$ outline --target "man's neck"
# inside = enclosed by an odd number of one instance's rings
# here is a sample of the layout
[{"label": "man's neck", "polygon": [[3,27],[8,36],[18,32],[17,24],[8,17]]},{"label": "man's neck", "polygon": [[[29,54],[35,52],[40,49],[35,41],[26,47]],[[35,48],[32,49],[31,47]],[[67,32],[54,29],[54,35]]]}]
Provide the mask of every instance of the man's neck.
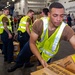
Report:
[{"label": "man's neck", "polygon": [[49,23],[48,28],[51,32],[52,31],[56,29],[56,27],[51,23]]}]

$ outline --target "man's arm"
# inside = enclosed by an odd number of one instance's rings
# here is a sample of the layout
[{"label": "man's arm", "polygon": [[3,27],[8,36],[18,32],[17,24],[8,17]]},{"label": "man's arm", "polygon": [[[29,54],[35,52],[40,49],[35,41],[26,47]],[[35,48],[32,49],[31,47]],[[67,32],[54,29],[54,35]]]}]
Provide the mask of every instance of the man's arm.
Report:
[{"label": "man's arm", "polygon": [[67,25],[64,29],[63,33],[64,39],[65,41],[69,41],[73,48],[75,49],[75,33],[73,29],[69,26]]},{"label": "man's arm", "polygon": [[74,49],[75,49],[75,35],[73,35],[70,39],[69,41]]},{"label": "man's arm", "polygon": [[[30,37],[30,47],[32,52],[38,59],[42,65],[44,67],[48,66],[48,65],[44,59],[42,58],[40,53],[36,45],[36,42],[39,36],[38,34],[33,31],[32,30]],[[34,23],[33,27],[35,24],[39,25],[41,23],[36,22],[38,23],[35,23]],[[40,29],[37,27],[35,27],[37,31],[37,28]]]},{"label": "man's arm", "polygon": [[29,35],[30,35],[31,31],[30,33],[30,28],[29,27],[31,24],[31,19],[28,18],[28,19],[26,23],[26,30]]},{"label": "man's arm", "polygon": [[12,39],[12,36],[10,32],[7,27],[7,24],[8,20],[5,16],[2,20],[4,28],[4,29],[8,34],[10,39],[11,37]]},{"label": "man's arm", "polygon": [[36,40],[38,39],[38,35],[34,32],[32,30],[30,37],[30,45],[31,51],[32,51],[35,56],[36,54],[36,56],[40,61],[42,59],[40,54],[36,46]]},{"label": "man's arm", "polygon": [[26,30],[30,37],[30,32],[31,34],[30,30],[29,26],[30,26],[29,22],[26,22]]}]

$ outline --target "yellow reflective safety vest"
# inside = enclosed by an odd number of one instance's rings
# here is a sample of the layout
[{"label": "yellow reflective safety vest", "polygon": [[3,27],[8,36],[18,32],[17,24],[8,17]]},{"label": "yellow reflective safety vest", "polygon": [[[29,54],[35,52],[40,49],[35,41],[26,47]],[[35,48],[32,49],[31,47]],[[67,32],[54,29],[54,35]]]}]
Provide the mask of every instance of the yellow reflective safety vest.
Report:
[{"label": "yellow reflective safety vest", "polygon": [[[20,21],[19,26],[17,31],[21,31],[23,34],[26,30],[26,23],[28,18],[31,18],[28,16],[24,16]],[[31,20],[31,25],[29,25],[30,31],[32,26],[32,21]]]},{"label": "yellow reflective safety vest", "polygon": [[43,32],[41,36],[41,40],[36,43],[36,45],[38,49],[41,54],[42,58],[46,61],[47,61],[51,58],[58,52],[59,46],[59,41],[60,39],[64,28],[67,24],[66,25],[63,21],[61,24],[56,30],[49,38],[48,35],[48,24],[46,28],[43,28]]},{"label": "yellow reflective safety vest", "polygon": [[4,14],[0,16],[0,34],[2,34],[4,30],[4,27],[2,22],[2,18],[5,17],[8,19],[9,25],[7,25],[7,28],[12,32],[11,20],[5,15]]}]

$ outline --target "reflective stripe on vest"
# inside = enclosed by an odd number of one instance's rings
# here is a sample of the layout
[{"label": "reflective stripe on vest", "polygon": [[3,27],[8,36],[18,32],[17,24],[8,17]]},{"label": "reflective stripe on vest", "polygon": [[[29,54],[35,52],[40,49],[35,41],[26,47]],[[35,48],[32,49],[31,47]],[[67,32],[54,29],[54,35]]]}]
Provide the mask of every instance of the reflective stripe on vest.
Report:
[{"label": "reflective stripe on vest", "polygon": [[11,29],[13,27],[7,26],[8,29]]},{"label": "reflective stripe on vest", "polygon": [[43,17],[41,18],[43,22],[44,29],[45,31],[48,26],[48,17]]},{"label": "reflective stripe on vest", "polygon": [[0,26],[0,28],[4,28],[4,26]]},{"label": "reflective stripe on vest", "polygon": [[[48,18],[49,17],[43,17],[41,18],[43,22],[43,29],[44,27],[43,32],[44,30],[43,34],[46,34],[46,31],[48,27],[48,21],[49,23]],[[41,38],[40,42],[42,42],[45,36],[46,35],[42,35]]]},{"label": "reflective stripe on vest", "polygon": [[26,24],[26,22],[22,21],[24,22],[20,22],[20,24]]},{"label": "reflective stripe on vest", "polygon": [[[26,29],[26,27],[24,26],[19,26],[19,28]],[[22,21],[24,22],[20,22],[20,24],[26,24],[26,22]]]},{"label": "reflective stripe on vest", "polygon": [[56,36],[52,47],[52,51],[54,51],[56,48],[59,41],[64,28],[66,25],[63,21],[62,24]]},{"label": "reflective stripe on vest", "polygon": [[25,29],[27,28],[23,26],[19,26],[19,28]]},{"label": "reflective stripe on vest", "polygon": [[53,54],[42,48],[39,49],[43,51],[43,53],[44,53],[52,57],[54,54]]},{"label": "reflective stripe on vest", "polygon": [[0,24],[3,24],[1,21]]},{"label": "reflective stripe on vest", "polygon": [[43,22],[44,30],[46,30],[48,26],[49,18],[50,17],[43,17],[41,18]]},{"label": "reflective stripe on vest", "polygon": [[[11,27],[9,26],[6,27],[9,29],[11,29]],[[0,28],[3,28],[4,30],[4,26],[0,26]]]},{"label": "reflective stripe on vest", "polygon": [[[42,42],[45,36],[46,35],[42,35],[42,39],[41,37],[40,42]],[[46,34],[46,30],[45,29],[44,34]]]}]

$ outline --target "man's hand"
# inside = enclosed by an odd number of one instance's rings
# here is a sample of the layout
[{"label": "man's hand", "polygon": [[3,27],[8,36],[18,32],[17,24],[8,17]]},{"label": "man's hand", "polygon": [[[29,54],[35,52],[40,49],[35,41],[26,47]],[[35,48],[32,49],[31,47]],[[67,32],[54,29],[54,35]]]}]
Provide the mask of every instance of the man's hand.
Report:
[{"label": "man's hand", "polygon": [[12,38],[12,34],[10,33],[8,35],[10,40]]},{"label": "man's hand", "polygon": [[42,59],[40,62],[41,63],[43,67],[48,67],[48,65],[46,61]]}]

